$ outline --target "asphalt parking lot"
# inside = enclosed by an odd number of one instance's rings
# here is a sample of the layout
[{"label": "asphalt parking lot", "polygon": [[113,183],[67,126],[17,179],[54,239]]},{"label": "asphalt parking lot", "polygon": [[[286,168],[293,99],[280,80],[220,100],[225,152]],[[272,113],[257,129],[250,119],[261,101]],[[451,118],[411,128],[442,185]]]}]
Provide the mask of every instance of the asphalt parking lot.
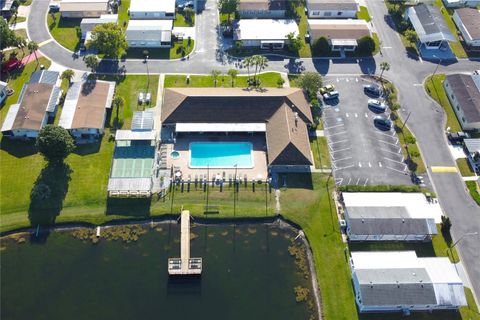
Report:
[{"label": "asphalt parking lot", "polygon": [[[388,131],[383,131],[374,126],[373,121],[374,117],[378,115],[368,108],[367,104],[369,97],[363,92],[363,85],[370,83],[372,81],[357,77],[327,77],[324,84],[333,84],[340,95],[339,100],[330,104],[324,104],[324,133],[327,138],[329,150],[332,160],[332,169],[337,185],[364,185],[387,184],[412,184],[398,138],[393,128]],[[389,109],[382,115],[389,116]]]}]

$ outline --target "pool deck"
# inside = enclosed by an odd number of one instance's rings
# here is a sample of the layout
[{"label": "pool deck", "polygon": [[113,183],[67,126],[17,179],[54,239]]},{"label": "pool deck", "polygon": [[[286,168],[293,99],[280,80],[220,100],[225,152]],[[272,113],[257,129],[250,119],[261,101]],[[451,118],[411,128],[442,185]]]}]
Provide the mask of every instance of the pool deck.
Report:
[{"label": "pool deck", "polygon": [[[177,159],[172,159],[169,155],[167,158],[167,167],[179,168],[182,173],[182,178],[187,181],[189,177],[193,181],[197,175],[198,179],[202,176],[207,174],[207,168],[189,168],[190,155],[189,146],[191,142],[250,142],[253,146],[253,168],[237,168],[237,177],[243,179],[246,174],[248,180],[257,179],[266,179],[268,175],[268,170],[266,154],[266,144],[264,135],[250,135],[246,134],[236,135],[222,135],[197,134],[183,137],[177,137],[175,145],[170,145],[168,150],[177,150],[181,156]],[[210,177],[219,175],[227,179],[235,176],[235,168],[210,168],[208,173]]]}]

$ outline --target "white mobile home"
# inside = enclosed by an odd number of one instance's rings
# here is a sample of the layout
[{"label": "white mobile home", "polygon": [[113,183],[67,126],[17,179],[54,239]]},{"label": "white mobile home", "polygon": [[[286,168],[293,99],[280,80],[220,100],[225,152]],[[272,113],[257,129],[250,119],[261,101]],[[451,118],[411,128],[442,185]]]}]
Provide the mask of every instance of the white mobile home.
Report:
[{"label": "white mobile home", "polygon": [[480,75],[453,74],[451,75],[447,75],[443,84],[446,94],[461,125],[463,130],[476,130],[480,129]]},{"label": "white mobile home", "polygon": [[130,20],[129,24],[126,31],[126,39],[130,48],[167,48],[171,47],[172,41],[171,42],[173,24],[173,20]]},{"label": "white mobile home", "polygon": [[175,17],[175,0],[131,0],[129,11],[130,19],[135,20],[149,20],[168,19],[173,20]]},{"label": "white mobile home", "polygon": [[359,10],[359,6],[356,0],[307,0],[306,5],[308,12],[308,18],[311,19],[321,18],[330,19],[355,19]]},{"label": "white mobile home", "polygon": [[476,48],[480,48],[480,10],[473,8],[463,8],[455,10],[452,18],[461,34],[467,46]]},{"label": "white mobile home", "polygon": [[109,0],[61,0],[60,5],[60,12],[62,17],[67,18],[86,18],[99,17],[102,15],[110,13],[111,9],[110,10]]},{"label": "white mobile home", "polygon": [[293,33],[296,37],[299,33],[298,26],[294,20],[257,19],[243,19],[238,22],[234,35],[234,40],[241,41],[241,45],[244,47],[259,47],[262,49],[282,49],[288,43],[287,35]]}]

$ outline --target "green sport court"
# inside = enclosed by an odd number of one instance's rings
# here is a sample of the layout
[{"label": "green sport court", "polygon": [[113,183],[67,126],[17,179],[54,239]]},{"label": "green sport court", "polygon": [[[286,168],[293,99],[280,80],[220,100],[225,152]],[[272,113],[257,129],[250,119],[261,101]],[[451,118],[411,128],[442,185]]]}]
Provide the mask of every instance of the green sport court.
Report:
[{"label": "green sport court", "polygon": [[150,141],[125,141],[124,143],[118,144],[115,149],[111,175],[112,178],[151,178],[155,155],[155,148]]}]

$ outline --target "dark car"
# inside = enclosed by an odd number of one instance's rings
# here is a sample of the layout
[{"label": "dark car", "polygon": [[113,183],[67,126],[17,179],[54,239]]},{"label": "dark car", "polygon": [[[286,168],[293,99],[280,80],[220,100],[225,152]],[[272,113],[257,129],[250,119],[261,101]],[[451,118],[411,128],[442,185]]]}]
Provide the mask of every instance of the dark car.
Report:
[{"label": "dark car", "polygon": [[461,144],[465,138],[466,139],[470,137],[471,136],[467,133],[463,132],[458,132],[454,133],[448,133],[448,137],[451,143],[454,144]]},{"label": "dark car", "polygon": [[369,84],[364,86],[364,92],[369,95],[373,96],[378,97],[382,94],[382,91],[381,87],[375,84]]},{"label": "dark car", "polygon": [[382,130],[387,131],[391,129],[393,124],[391,120],[390,119],[383,116],[376,116],[374,119],[374,125],[378,128]]},{"label": "dark car", "polygon": [[379,100],[375,99],[369,99],[368,102],[368,106],[373,112],[378,113],[382,113],[386,111],[387,107],[387,105],[383,102]]}]

